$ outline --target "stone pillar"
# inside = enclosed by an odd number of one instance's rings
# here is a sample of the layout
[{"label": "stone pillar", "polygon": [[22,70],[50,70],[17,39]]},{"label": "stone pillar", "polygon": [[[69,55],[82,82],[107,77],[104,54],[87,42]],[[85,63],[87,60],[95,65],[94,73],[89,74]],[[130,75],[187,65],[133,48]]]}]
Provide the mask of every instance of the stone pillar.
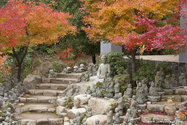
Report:
[{"label": "stone pillar", "polygon": [[122,47],[121,46],[117,46],[114,44],[110,42],[111,43],[104,43],[104,41],[101,41],[100,50],[100,55],[104,53],[107,53],[111,51],[118,52],[122,53]]},{"label": "stone pillar", "polygon": [[[187,51],[186,49],[185,53],[180,53],[179,56],[179,62],[187,62]],[[187,19],[183,17],[181,17],[180,20],[180,27],[186,27],[187,29],[187,25],[184,24],[185,21],[187,21]],[[187,11],[187,8],[183,8],[183,10]]]}]

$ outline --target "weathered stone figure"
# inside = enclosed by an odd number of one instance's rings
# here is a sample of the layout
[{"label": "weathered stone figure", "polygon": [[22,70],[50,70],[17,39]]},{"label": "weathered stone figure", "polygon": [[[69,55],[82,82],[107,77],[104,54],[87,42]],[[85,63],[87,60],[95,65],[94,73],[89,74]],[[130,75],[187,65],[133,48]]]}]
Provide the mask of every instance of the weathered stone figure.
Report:
[{"label": "weathered stone figure", "polygon": [[106,55],[102,55],[101,59],[102,63],[102,65],[101,63],[97,72],[97,76],[99,79],[103,79],[105,75],[106,72],[110,73],[110,66],[111,65],[107,64],[107,56]]},{"label": "weathered stone figure", "polygon": [[48,78],[55,78],[55,73],[53,69],[50,69],[49,72]]},{"label": "weathered stone figure", "polygon": [[113,125],[113,113],[112,106],[110,106],[108,107],[107,118],[107,125]]},{"label": "weathered stone figure", "polygon": [[144,98],[145,100],[148,93],[148,87],[147,86],[148,82],[148,78],[144,78],[142,81],[142,86],[144,90],[143,96],[144,94]]},{"label": "weathered stone figure", "polygon": [[159,95],[157,91],[158,89],[155,85],[153,81],[151,83],[151,87],[149,89],[149,95],[152,96],[158,96]]},{"label": "weathered stone figure", "polygon": [[120,91],[120,87],[119,80],[117,78],[115,81],[114,90],[115,94],[114,98],[117,99],[118,99],[118,95]]},{"label": "weathered stone figure", "polygon": [[122,93],[119,93],[119,98],[117,102],[117,107],[119,110],[119,115],[122,116],[123,114],[124,103],[122,95]]},{"label": "weathered stone figure", "polygon": [[144,88],[143,88],[141,83],[139,83],[137,88],[136,99],[138,103],[139,104],[143,104],[144,103],[143,98],[144,100],[144,93],[143,95],[144,91]]},{"label": "weathered stone figure", "polygon": [[119,109],[117,108],[115,108],[115,113],[114,117],[113,121],[114,119],[114,124],[120,124],[120,118]]},{"label": "weathered stone figure", "polygon": [[133,93],[132,92],[132,85],[130,84],[128,84],[128,87],[124,93],[125,96],[129,98],[132,98]]},{"label": "weathered stone figure", "polygon": [[179,85],[186,86],[187,84],[186,85],[187,82],[186,81],[185,74],[183,73],[181,73],[181,76],[179,78]]},{"label": "weathered stone figure", "polygon": [[77,73],[78,71],[78,66],[74,66],[74,72]]},{"label": "weathered stone figure", "polygon": [[171,76],[170,81],[172,85],[172,87],[178,87],[178,82],[175,76],[175,74],[172,74],[172,78]]},{"label": "weathered stone figure", "polygon": [[97,119],[95,122],[95,125],[99,125],[100,123],[101,122]]},{"label": "weathered stone figure", "polygon": [[90,86],[87,86],[87,90],[86,90],[85,94],[91,94],[91,91]]},{"label": "weathered stone figure", "polygon": [[90,107],[87,108],[86,118],[88,118],[92,116],[92,108]]},{"label": "weathered stone figure", "polygon": [[162,77],[159,71],[156,72],[155,81],[155,86],[159,88],[159,90],[162,84],[162,80],[163,82]]},{"label": "weathered stone figure", "polygon": [[92,76],[94,75],[93,71],[93,67],[94,67],[93,63],[89,63],[88,68],[87,70],[89,75]]},{"label": "weathered stone figure", "polygon": [[2,83],[0,83],[0,96],[3,96],[4,94],[4,87]]},{"label": "weathered stone figure", "polygon": [[166,75],[166,78],[164,80],[164,84],[162,84],[162,87],[165,89],[171,89],[172,87],[172,85],[170,81],[170,75]]}]

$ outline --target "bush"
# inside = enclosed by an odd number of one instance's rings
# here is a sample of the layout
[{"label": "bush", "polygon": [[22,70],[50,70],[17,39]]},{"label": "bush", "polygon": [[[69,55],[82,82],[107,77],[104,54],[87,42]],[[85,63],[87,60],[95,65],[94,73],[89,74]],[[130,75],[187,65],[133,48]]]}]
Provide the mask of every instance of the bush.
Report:
[{"label": "bush", "polygon": [[173,68],[171,68],[169,64],[166,62],[162,62],[160,63],[159,63],[156,69],[157,69],[158,72],[162,66],[164,74],[164,78],[166,75],[170,75],[171,76],[173,74],[175,74]]},{"label": "bush", "polygon": [[136,81],[141,80],[145,78],[148,78],[149,81],[153,81],[154,79],[154,66],[150,61],[146,61],[140,60],[140,67],[137,71],[133,76],[133,80]]},{"label": "bush", "polygon": [[64,68],[66,65],[66,64],[58,62],[53,62],[52,67],[53,71],[58,73],[62,72]]},{"label": "bush", "polygon": [[121,89],[120,87],[121,93],[122,93],[127,89],[129,81],[130,81],[130,77],[129,74],[119,74],[121,75],[116,75],[113,80],[114,82],[117,78],[119,81]]}]

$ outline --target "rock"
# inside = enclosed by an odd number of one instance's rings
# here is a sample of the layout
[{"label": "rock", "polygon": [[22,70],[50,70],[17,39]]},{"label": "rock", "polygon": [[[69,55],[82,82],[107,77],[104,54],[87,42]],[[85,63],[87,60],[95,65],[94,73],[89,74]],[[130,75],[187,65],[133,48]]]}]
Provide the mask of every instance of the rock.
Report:
[{"label": "rock", "polygon": [[164,105],[154,104],[149,104],[148,106],[147,104],[147,109],[151,112],[164,112]]},{"label": "rock", "polygon": [[58,115],[63,112],[65,111],[65,107],[59,106],[57,106],[56,111],[57,116]]},{"label": "rock", "polygon": [[65,106],[65,104],[66,100],[64,99],[57,99],[56,101],[58,106]]},{"label": "rock", "polygon": [[153,102],[157,102],[160,101],[160,96],[147,96],[148,100]]},{"label": "rock", "polygon": [[[79,108],[77,109],[72,109],[67,112],[67,114],[68,118],[72,119],[76,117],[76,113],[79,112],[80,112],[81,119],[85,116],[86,112],[86,109],[84,108]],[[92,111],[93,111],[93,110],[92,109]]]},{"label": "rock", "polygon": [[175,90],[175,94],[179,95],[183,95],[186,94],[185,89],[180,88]]},{"label": "rock", "polygon": [[19,121],[18,120],[18,125],[36,125],[36,120],[24,119]]},{"label": "rock", "polygon": [[109,105],[112,103],[116,103],[117,101],[113,99],[105,98],[91,98],[88,102],[88,107],[91,107],[92,109],[92,114],[95,115],[106,115],[107,110]]},{"label": "rock", "polygon": [[42,78],[42,83],[50,83],[51,78]]},{"label": "rock", "polygon": [[3,97],[0,96],[0,108],[3,104]]},{"label": "rock", "polygon": [[62,125],[63,123],[63,119],[49,119],[49,125]]},{"label": "rock", "polygon": [[165,111],[168,115],[172,115],[175,114],[175,113],[177,109],[175,106],[167,105],[169,106],[166,106],[164,107]]},{"label": "rock", "polygon": [[74,104],[75,102],[78,98],[81,100],[81,105],[86,104],[88,104],[89,98],[90,100],[91,95],[83,94],[75,96],[74,97]]},{"label": "rock", "polygon": [[98,125],[107,125],[107,115],[95,115],[91,117],[89,117],[86,121],[87,125],[95,125],[95,121],[98,120],[100,121],[100,124]]},{"label": "rock", "polygon": [[173,95],[174,91],[173,89],[164,89],[162,90],[166,93],[165,94],[169,95]]},{"label": "rock", "polygon": [[41,77],[39,76],[34,75],[30,74],[23,80],[23,85],[26,93],[27,93],[29,89],[35,89],[36,88],[36,84],[43,82],[42,81]]},{"label": "rock", "polygon": [[37,125],[49,125],[49,123],[48,119],[38,119],[37,121]]},{"label": "rock", "polygon": [[[141,119],[142,122],[146,123],[157,124],[155,123],[159,124],[157,123],[163,123],[163,119],[165,121],[166,120],[173,121],[174,120],[173,116],[162,115],[152,114],[148,114],[144,115],[140,115]],[[160,121],[153,121],[155,120],[162,120]]]}]

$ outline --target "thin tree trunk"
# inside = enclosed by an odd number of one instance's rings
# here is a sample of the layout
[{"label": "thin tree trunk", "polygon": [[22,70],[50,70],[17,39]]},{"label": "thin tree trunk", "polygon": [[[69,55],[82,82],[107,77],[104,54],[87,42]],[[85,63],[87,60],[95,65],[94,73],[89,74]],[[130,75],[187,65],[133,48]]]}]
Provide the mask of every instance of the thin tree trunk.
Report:
[{"label": "thin tree trunk", "polygon": [[23,62],[28,50],[28,46],[25,47],[25,52],[22,58],[19,60],[18,56],[13,46],[13,49],[12,47],[13,53],[18,63],[18,75],[17,73],[18,76],[17,77],[20,82],[21,78],[22,64]]},{"label": "thin tree trunk", "polygon": [[[132,68],[132,78],[133,76],[134,75],[136,71],[135,60],[136,50],[132,50],[131,54]],[[135,81],[132,81],[132,85],[135,86]]]},{"label": "thin tree trunk", "polygon": [[94,53],[92,56],[92,61],[95,65],[96,61],[96,57]]}]

